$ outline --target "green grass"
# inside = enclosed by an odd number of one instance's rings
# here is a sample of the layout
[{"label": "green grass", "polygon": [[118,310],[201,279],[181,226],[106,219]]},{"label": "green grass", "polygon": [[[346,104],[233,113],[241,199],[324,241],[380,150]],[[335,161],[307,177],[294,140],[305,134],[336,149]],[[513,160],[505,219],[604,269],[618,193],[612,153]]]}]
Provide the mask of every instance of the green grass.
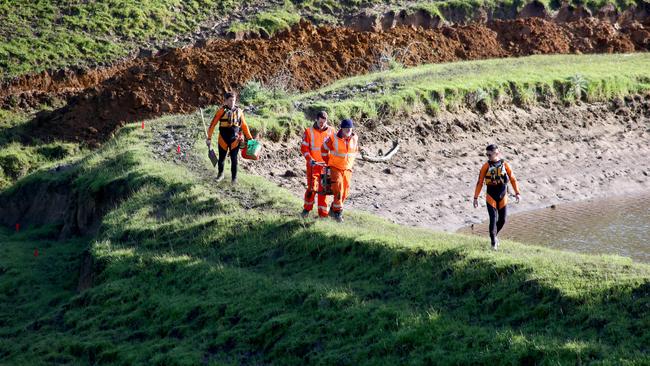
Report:
[{"label": "green grass", "polygon": [[0,3],[0,68],[3,78],[28,73],[86,63],[109,62],[124,56],[131,50],[138,46],[157,39],[168,39],[177,35],[193,31],[198,24],[209,16],[216,16],[240,1],[234,0],[147,0],[141,1],[127,0],[77,1],[49,0],[32,1],[28,0],[8,0]]},{"label": "green grass", "polygon": [[650,91],[650,56],[646,53],[615,55],[551,55],[425,65],[411,68],[399,68],[341,80],[316,91],[296,95],[278,94],[274,97],[273,93],[254,83],[247,85],[241,93],[247,97],[242,101],[258,106],[258,114],[247,117],[253,126],[263,131],[271,132],[273,136],[284,136],[309,123],[309,118],[316,110],[325,109],[336,120],[349,117],[360,120],[373,119],[387,122],[395,115],[415,113],[435,115],[442,110],[456,111],[463,108],[472,110],[477,108],[477,103],[481,101],[491,108],[504,107],[514,104],[522,107],[552,103],[601,102],[628,95]]},{"label": "green grass", "polygon": [[37,141],[26,143],[29,136],[29,130],[25,126],[34,115],[25,113],[0,110],[0,190],[8,188],[20,178],[38,169],[48,169],[60,164],[67,163],[84,152],[78,144],[61,142],[41,143]]},{"label": "green grass", "polygon": [[263,31],[268,35],[272,35],[279,31],[286,30],[300,21],[301,17],[296,8],[291,2],[286,2],[283,6],[256,14],[250,21],[232,24],[229,28],[229,31],[234,32],[248,32],[258,34]]},{"label": "green grass", "polygon": [[[613,256],[588,256],[505,242],[498,253],[491,252],[486,239],[402,227],[363,213],[348,212],[346,224],[299,220],[300,200],[260,177],[243,175],[239,186],[216,185],[181,167],[156,159],[148,152],[152,137],[130,124],[105,146],[79,160],[74,169],[58,175],[36,172],[18,182],[17,186],[55,180],[69,182],[72,191],[97,192],[120,181],[127,196],[108,213],[97,236],[53,243],[56,225],[14,233],[0,229],[0,356],[9,364],[93,363],[182,365],[211,364],[475,364],[641,364],[650,362],[646,345],[650,342],[650,266]],[[79,294],[74,291],[80,252],[88,248],[92,254],[96,279],[93,287]],[[36,246],[44,251],[37,259],[32,255]],[[171,121],[169,117],[147,125]]]}]

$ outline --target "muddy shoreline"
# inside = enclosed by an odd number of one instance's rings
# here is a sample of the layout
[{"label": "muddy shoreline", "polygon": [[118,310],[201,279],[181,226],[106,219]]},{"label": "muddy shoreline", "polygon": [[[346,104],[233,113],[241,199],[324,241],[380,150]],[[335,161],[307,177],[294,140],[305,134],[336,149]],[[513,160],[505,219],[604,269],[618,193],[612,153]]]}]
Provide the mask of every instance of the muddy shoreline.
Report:
[{"label": "muddy shoreline", "polygon": [[[556,205],[550,208],[522,212],[509,216],[508,223],[499,235],[503,239],[564,250],[593,254],[613,254],[631,258],[636,261],[650,263],[650,247],[646,246],[650,238],[650,190],[634,194],[627,194],[619,196],[584,200]],[[456,233],[488,237],[488,222],[461,228]]]},{"label": "muddy shoreline", "polygon": [[[450,231],[485,220],[487,216],[482,196],[480,209],[472,209],[472,197],[479,169],[484,160],[483,151],[487,143],[497,143],[502,147],[504,156],[511,164],[521,187],[522,203],[510,205],[510,214],[546,207],[555,204],[650,191],[650,109],[650,101],[632,101],[626,107],[615,111],[610,104],[538,107],[527,109],[513,108],[491,111],[483,116],[472,112],[444,113],[437,117],[417,116],[400,125],[383,125],[372,131],[362,127],[359,131],[362,147],[373,153],[381,149],[388,150],[391,139],[400,138],[401,151],[388,163],[358,162],[353,177],[353,185],[347,207],[372,213],[401,224]],[[285,143],[267,143],[263,161],[243,163],[249,173],[263,175],[301,198],[304,191],[304,161],[297,152],[298,139]]]}]

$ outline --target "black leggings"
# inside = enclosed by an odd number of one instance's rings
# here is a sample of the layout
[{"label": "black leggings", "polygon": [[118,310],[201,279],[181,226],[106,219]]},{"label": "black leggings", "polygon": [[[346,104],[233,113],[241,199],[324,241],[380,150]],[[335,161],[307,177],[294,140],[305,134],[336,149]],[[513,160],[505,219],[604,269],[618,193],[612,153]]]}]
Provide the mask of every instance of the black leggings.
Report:
[{"label": "black leggings", "polygon": [[502,207],[501,209],[497,209],[488,204],[487,208],[489,216],[489,231],[492,245],[494,245],[498,233],[503,227],[506,221],[507,211],[507,206]]},{"label": "black leggings", "polygon": [[[237,177],[238,158],[239,152],[239,146],[230,149],[231,171],[232,176],[232,180],[235,180]],[[218,165],[218,174],[222,174],[224,170],[226,156],[228,151],[219,146],[218,149],[219,154]]]}]

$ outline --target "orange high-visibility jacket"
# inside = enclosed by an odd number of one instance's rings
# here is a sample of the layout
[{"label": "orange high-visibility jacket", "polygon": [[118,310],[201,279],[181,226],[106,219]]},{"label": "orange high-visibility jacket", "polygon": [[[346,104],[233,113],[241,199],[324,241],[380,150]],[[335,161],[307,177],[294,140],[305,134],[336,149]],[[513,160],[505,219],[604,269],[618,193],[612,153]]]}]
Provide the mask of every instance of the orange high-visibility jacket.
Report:
[{"label": "orange high-visibility jacket", "polygon": [[318,162],[324,162],[321,153],[321,148],[325,139],[334,136],[335,131],[333,127],[329,126],[324,130],[320,130],[314,124],[314,126],[307,128],[304,133],[303,140],[301,146],[301,152],[304,157],[308,160],[308,156],[311,156],[312,159]]},{"label": "orange high-visibility jacket", "polygon": [[350,138],[343,138],[335,135],[331,138],[326,138],[322,146],[321,154],[325,162],[331,167],[341,170],[351,170],[359,151],[358,146],[358,137],[354,132]]}]

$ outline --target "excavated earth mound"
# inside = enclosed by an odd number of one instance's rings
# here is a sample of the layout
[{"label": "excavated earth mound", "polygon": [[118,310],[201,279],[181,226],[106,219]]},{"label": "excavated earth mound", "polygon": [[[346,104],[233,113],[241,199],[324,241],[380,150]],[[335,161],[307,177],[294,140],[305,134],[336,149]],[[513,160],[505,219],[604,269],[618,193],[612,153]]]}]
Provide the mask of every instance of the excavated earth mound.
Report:
[{"label": "excavated earth mound", "polygon": [[88,71],[63,71],[54,74],[44,73],[20,78],[4,84],[0,93],[0,104],[3,108],[34,107],[53,98],[67,99],[67,106],[51,112],[41,112],[28,126],[31,136],[44,140],[79,141],[94,145],[106,140],[117,128],[127,122],[155,117],[167,113],[188,113],[200,106],[218,103],[224,91],[241,88],[247,81],[257,80],[263,83],[283,83],[284,87],[299,91],[312,90],[339,79],[377,70],[382,60],[392,57],[407,66],[444,62],[542,54],[623,52],[646,51],[650,49],[650,22],[630,22],[624,27],[594,18],[586,18],[571,22],[558,23],[540,18],[527,18],[512,20],[497,20],[484,24],[445,26],[433,29],[398,27],[386,32],[364,32],[348,28],[316,27],[306,21],[268,40],[212,40],[199,47],[181,48],[151,57],[132,60],[110,68]]}]

